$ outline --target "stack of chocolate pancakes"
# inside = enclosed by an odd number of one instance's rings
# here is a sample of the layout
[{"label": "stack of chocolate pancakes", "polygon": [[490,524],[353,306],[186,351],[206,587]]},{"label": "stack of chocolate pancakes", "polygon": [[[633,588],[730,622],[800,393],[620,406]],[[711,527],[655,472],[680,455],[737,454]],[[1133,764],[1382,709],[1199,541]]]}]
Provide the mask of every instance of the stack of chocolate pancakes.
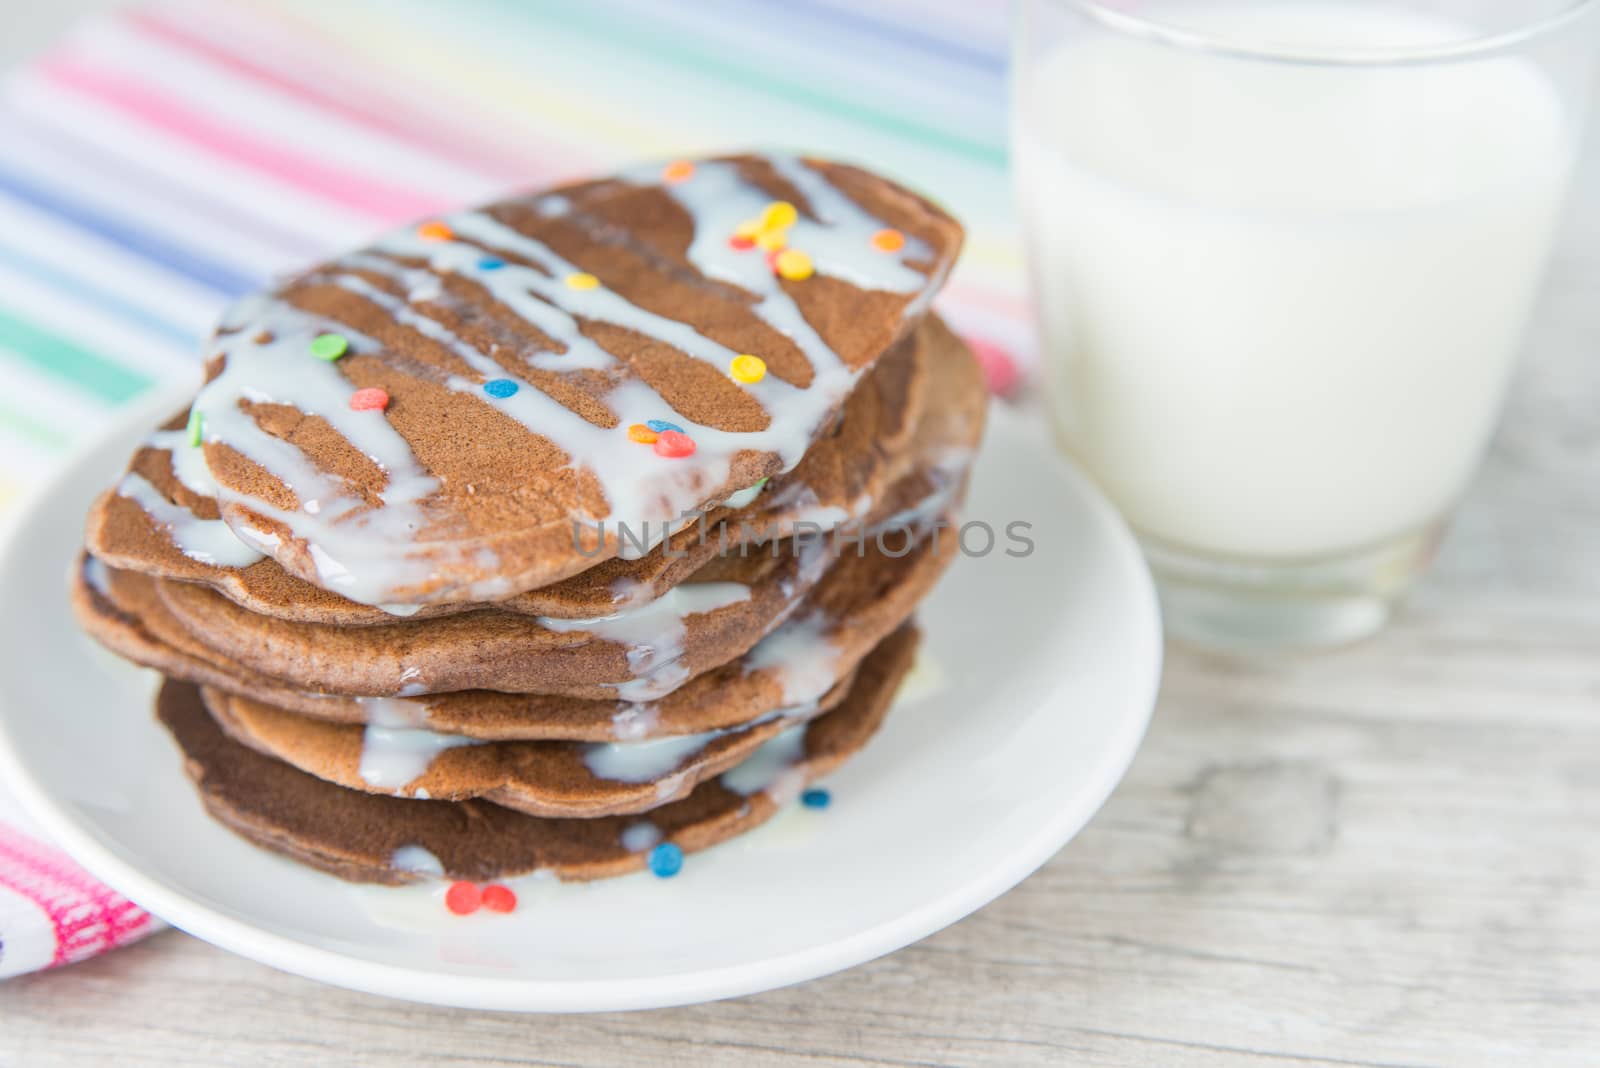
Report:
[{"label": "stack of chocolate pancakes", "polygon": [[149,436],[92,510],[72,598],[83,627],[113,651],[168,676],[156,703],[211,814],[254,842],[355,881],[402,882],[430,875],[482,881],[539,870],[579,880],[634,871],[665,844],[690,853],[757,825],[868,742],[914,658],[913,611],[957,552],[948,525],[984,424],[985,388],[971,353],[927,307],[960,248],[960,226],[923,198],[856,167],[794,157],[742,156],[657,165],[428,220],[319,266],[229,310],[211,343],[206,382],[189,410]]}]

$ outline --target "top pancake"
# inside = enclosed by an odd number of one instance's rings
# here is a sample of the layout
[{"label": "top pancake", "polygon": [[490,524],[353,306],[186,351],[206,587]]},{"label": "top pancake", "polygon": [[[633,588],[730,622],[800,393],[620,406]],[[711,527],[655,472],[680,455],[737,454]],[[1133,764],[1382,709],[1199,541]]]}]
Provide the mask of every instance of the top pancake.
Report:
[{"label": "top pancake", "polygon": [[[550,584],[623,552],[616,524],[662,536],[685,518],[796,464],[832,422],[862,374],[916,324],[959,250],[960,227],[943,212],[909,191],[851,166],[795,158],[744,156],[587,182],[447,216],[396,232],[231,309],[214,338],[209,380],[194,403],[204,458],[224,520],[236,536],[303,580],[364,604],[412,605],[495,599]],[[676,456],[636,440],[629,428],[655,420],[674,424],[693,442],[693,454]],[[753,384],[733,380],[729,362],[742,353],[765,360],[766,376]],[[385,390],[386,410],[354,410],[357,389]],[[764,248],[779,245],[790,254],[770,264]],[[882,230],[896,231],[903,243],[873,239]]]},{"label": "top pancake", "polygon": [[[838,428],[820,438],[795,469],[776,477],[743,509],[720,509],[638,558],[605,560],[560,582],[494,602],[502,609],[553,618],[590,618],[649,603],[698,570],[724,546],[737,543],[746,533],[782,536],[792,524],[829,516],[854,517],[865,501],[875,505],[888,501],[888,484],[924,461],[925,447],[912,441],[944,425],[929,425],[929,393],[934,393],[933,414],[949,423],[951,410],[972,398],[949,399],[967,384],[972,359],[963,344],[936,316],[929,315],[917,330],[877,363],[847,400]],[[207,585],[253,613],[289,621],[344,626],[380,625],[395,622],[395,614],[314,586],[287,572],[270,557],[236,560],[180,550],[173,531],[194,542],[205,527],[222,539],[233,540],[219,525],[217,506],[198,450],[185,441],[181,415],[135,450],[124,481],[101,496],[91,510],[84,535],[89,552],[111,566],[155,577]],[[418,607],[406,616],[421,619],[475,609],[475,602],[449,602]],[[957,440],[947,433],[934,446]],[[980,381],[975,404],[984,402]]]}]

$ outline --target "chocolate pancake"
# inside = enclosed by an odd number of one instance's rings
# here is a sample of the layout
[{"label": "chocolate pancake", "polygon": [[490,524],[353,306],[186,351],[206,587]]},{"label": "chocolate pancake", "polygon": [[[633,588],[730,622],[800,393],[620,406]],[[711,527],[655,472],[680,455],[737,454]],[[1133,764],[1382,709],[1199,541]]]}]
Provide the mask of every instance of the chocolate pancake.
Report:
[{"label": "chocolate pancake", "polygon": [[790,619],[738,660],[692,678],[660,698],[594,700],[473,690],[410,698],[361,698],[313,693],[223,659],[200,643],[168,614],[152,580],[134,573],[115,571],[86,556],[72,589],[73,609],[85,631],[119,655],[172,676],[266,702],[301,715],[343,724],[404,724],[485,740],[639,741],[742,725],[773,711],[821,698],[883,638],[901,625],[955,554],[956,538],[947,534],[927,541],[921,552],[876,560],[848,549],[835,570]]},{"label": "chocolate pancake", "polygon": [[681,798],[700,783],[734,766],[777,734],[835,708],[853,683],[853,671],[818,700],[774,711],[749,724],[651,741],[585,743],[520,741],[480,743],[411,726],[403,720],[365,728],[310,719],[257,700],[208,688],[201,690],[207,708],[230,738],[326,781],[365,792],[434,800],[484,799],[535,816],[588,818],[645,811]]},{"label": "chocolate pancake", "polygon": [[362,793],[326,782],[229,739],[206,710],[197,687],[169,680],[158,698],[157,713],[182,749],[187,769],[211,815],[253,843],[349,880],[396,884],[418,880],[418,875],[395,864],[396,853],[411,847],[423,848],[439,860],[446,878],[484,881],[544,870],[569,881],[609,877],[644,868],[649,847],[657,840],[672,841],[688,852],[701,850],[761,824],[809,782],[827,773],[865,744],[876,730],[914,656],[915,632],[905,627],[883,643],[863,663],[849,694],[837,708],[810,723],[784,731],[738,768],[643,816],[612,816],[589,819],[553,819],[530,816],[485,801],[423,801]]},{"label": "chocolate pancake", "polygon": [[[970,353],[943,323],[932,317],[875,365],[849,397],[838,427],[821,437],[795,469],[773,478],[744,508],[720,508],[640,557],[606,559],[560,582],[492,602],[505,610],[556,618],[591,618],[649,602],[684,580],[750,529],[781,536],[799,523],[852,514],[863,500],[877,500],[915,458],[909,443],[923,419],[928,386],[960,378],[960,366],[972,364]],[[286,620],[347,626],[392,624],[397,611],[415,620],[477,609],[480,604],[458,602],[381,608],[354,602],[285,572],[276,561],[237,544],[220,523],[215,491],[198,446],[189,445],[181,414],[135,452],[124,480],[95,503],[86,526],[86,544],[93,555],[116,568],[209,586],[252,612]],[[221,552],[205,550],[211,540],[223,545]]]},{"label": "chocolate pancake", "polygon": [[477,688],[604,698],[625,683],[638,683],[641,688],[661,688],[739,656],[787,616],[824,573],[834,551],[829,539],[818,537],[797,546],[775,544],[773,553],[753,553],[710,565],[751,581],[690,581],[649,604],[595,620],[555,620],[488,608],[441,618],[356,628],[290,622],[253,615],[205,586],[154,580],[167,611],[200,642],[224,658],[307,689],[370,696],[406,696]]},{"label": "chocolate pancake", "polygon": [[[555,582],[628,550],[615,525],[669,527],[795,465],[834,421],[864,372],[918,323],[959,249],[960,226],[924,199],[855,167],[799,158],[746,156],[633,172],[452,214],[399,230],[230,309],[212,341],[208,381],[194,402],[192,421],[224,520],[238,538],[306,581],[367,605],[493,600]],[[187,529],[174,529],[181,549],[207,554],[210,543],[184,544]]]}]

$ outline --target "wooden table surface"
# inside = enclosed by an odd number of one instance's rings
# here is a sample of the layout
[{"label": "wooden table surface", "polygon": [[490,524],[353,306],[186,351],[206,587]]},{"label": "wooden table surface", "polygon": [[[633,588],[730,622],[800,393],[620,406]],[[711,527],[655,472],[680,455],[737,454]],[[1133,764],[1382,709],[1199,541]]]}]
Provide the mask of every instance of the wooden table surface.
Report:
[{"label": "wooden table surface", "polygon": [[1502,433],[1431,575],[1386,634],[1354,649],[1252,665],[1173,648],[1151,734],[1128,777],[1090,827],[1032,879],[976,915],[886,959],[798,987],[713,1005],[633,1014],[535,1018],[430,1008],[337,990],[262,967],[175,932],[65,970],[0,984],[0,1066],[300,1064],[771,1065],[1548,1065],[1600,1065],[1600,170],[1595,137]]}]

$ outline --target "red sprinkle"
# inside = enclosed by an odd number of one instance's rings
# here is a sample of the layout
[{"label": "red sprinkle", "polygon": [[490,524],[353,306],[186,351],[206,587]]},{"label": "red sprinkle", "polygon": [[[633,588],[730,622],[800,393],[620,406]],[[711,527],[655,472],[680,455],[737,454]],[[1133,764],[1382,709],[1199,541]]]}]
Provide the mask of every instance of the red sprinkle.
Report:
[{"label": "red sprinkle", "polygon": [[518,902],[515,893],[509,888],[501,884],[491,884],[482,890],[482,906],[489,911],[500,913],[509,913],[515,910]]},{"label": "red sprinkle", "polygon": [[658,455],[669,458],[682,458],[692,455],[696,450],[696,444],[689,436],[677,431],[667,430],[659,433],[653,446],[654,450]]},{"label": "red sprinkle", "polygon": [[390,398],[386,391],[380,388],[362,388],[353,393],[349,400],[349,406],[352,410],[361,411],[375,410],[380,411],[386,410]]},{"label": "red sprinkle", "polygon": [[767,252],[766,259],[769,268],[776,272],[778,269],[777,259],[779,255],[783,250],[781,248]]},{"label": "red sprinkle", "polygon": [[445,895],[445,902],[448,909],[456,915],[468,915],[478,910],[484,903],[484,892],[474,883],[463,881],[457,881],[450,886]]},{"label": "red sprinkle", "polygon": [[729,246],[737,250],[744,251],[749,250],[755,247],[755,243],[754,239],[746,236],[735,235],[729,239]]}]

